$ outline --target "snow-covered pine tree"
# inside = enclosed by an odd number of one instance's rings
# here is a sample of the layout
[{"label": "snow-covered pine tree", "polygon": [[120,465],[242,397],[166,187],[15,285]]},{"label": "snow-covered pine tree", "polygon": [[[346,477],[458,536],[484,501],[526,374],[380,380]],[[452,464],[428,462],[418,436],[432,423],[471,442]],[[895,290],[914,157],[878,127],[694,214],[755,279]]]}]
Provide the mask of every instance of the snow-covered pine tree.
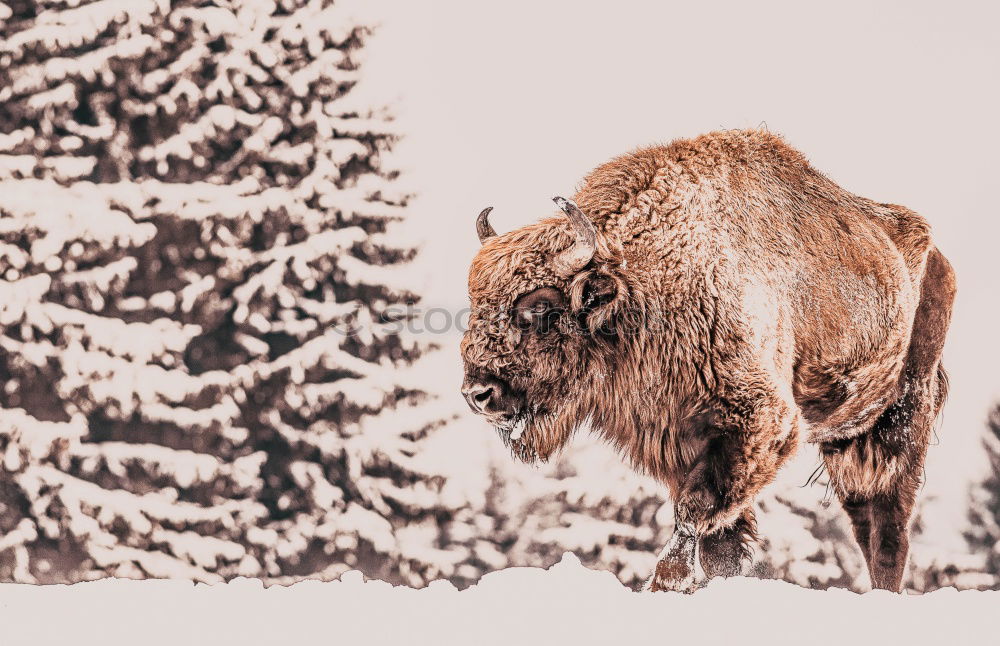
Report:
[{"label": "snow-covered pine tree", "polygon": [[421,451],[450,413],[425,394],[414,367],[426,346],[399,323],[416,297],[405,280],[413,245],[393,232],[407,205],[383,156],[394,137],[392,121],[357,93],[357,53],[370,31],[344,2],[308,0],[41,0],[5,0],[0,15],[0,580],[67,581],[106,576],[177,577],[214,581],[245,574],[273,581],[335,577],[350,567],[382,579],[419,585],[434,577],[475,577],[470,547],[478,525],[463,495]]},{"label": "snow-covered pine tree", "polygon": [[[673,532],[673,509],[663,486],[623,465],[620,457],[594,437],[579,436],[561,457],[537,470],[510,464],[509,458],[498,456],[497,488],[490,500],[489,514],[501,520],[495,540],[512,565],[548,567],[559,561],[565,550],[575,553],[587,567],[610,570],[627,586],[640,590],[654,567],[657,555]],[[844,587],[865,590],[864,565],[850,535],[850,529],[836,504],[829,504],[821,481],[811,488],[774,484],[764,490],[756,505],[760,542],[754,546],[749,576],[780,579],[811,588]]]},{"label": "snow-covered pine tree", "polygon": [[[664,487],[624,465],[619,456],[595,437],[580,435],[559,459],[536,472],[519,467],[504,467],[498,478],[504,484],[489,513],[503,520],[497,536],[507,551],[511,564],[546,567],[558,561],[563,551],[573,551],[586,566],[611,570],[626,585],[639,590],[653,569],[657,556],[673,531],[673,511]],[[769,486],[757,500],[757,518],[761,541],[754,548],[754,562],[748,574],[764,578],[777,578],[812,588],[845,587],[864,590],[864,571],[860,553],[854,546],[849,527],[837,503],[829,504],[822,479],[811,488],[779,483]]]},{"label": "snow-covered pine tree", "polygon": [[501,520],[494,538],[512,566],[548,567],[558,562],[565,551],[573,552],[587,567],[612,571],[625,585],[639,589],[655,566],[656,556],[672,533],[672,508],[666,500],[662,487],[652,480],[638,475],[622,463],[620,458],[593,436],[580,434],[564,452],[539,469],[514,462],[509,455],[497,455],[495,479],[498,484],[489,500],[489,515]]},{"label": "snow-covered pine tree", "polygon": [[983,570],[993,579],[981,587],[1000,589],[1000,405],[996,405],[991,411],[987,421],[987,431],[984,437],[983,444],[989,461],[990,473],[972,492],[973,501],[970,510],[971,528],[966,538],[973,552],[983,558],[985,562]]}]

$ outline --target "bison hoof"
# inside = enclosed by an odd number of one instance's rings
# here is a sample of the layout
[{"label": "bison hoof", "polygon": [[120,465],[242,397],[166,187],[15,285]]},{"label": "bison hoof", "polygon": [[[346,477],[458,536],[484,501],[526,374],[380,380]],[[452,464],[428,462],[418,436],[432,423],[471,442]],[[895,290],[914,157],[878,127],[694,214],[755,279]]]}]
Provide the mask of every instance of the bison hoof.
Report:
[{"label": "bison hoof", "polygon": [[683,563],[670,562],[662,559],[657,565],[653,574],[646,588],[651,592],[670,591],[690,594],[699,588],[695,577],[694,568]]},{"label": "bison hoof", "polygon": [[697,588],[695,573],[695,553],[697,542],[697,537],[692,526],[685,524],[679,524],[664,551],[646,587],[648,591],[674,591],[688,593],[694,592]]}]

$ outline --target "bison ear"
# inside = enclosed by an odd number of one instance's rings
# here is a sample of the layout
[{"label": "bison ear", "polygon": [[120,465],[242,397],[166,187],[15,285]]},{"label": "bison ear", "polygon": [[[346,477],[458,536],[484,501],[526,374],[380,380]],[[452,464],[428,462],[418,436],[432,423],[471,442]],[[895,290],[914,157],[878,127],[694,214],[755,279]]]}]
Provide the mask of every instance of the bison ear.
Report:
[{"label": "bison ear", "polygon": [[570,287],[571,305],[578,319],[592,334],[604,330],[613,331],[611,326],[612,318],[622,300],[624,285],[618,277],[601,271],[587,271],[577,276]]}]

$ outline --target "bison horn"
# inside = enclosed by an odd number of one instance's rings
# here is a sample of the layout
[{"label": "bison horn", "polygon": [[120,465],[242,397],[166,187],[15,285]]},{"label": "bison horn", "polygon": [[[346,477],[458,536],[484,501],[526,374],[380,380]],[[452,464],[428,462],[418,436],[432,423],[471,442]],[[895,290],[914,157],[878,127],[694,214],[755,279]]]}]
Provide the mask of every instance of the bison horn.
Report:
[{"label": "bison horn", "polygon": [[493,228],[488,221],[488,217],[493,208],[494,207],[486,207],[478,216],[476,222],[476,228],[479,239],[481,243],[485,243],[486,240],[497,235],[496,231]]},{"label": "bison horn", "polygon": [[556,256],[553,262],[556,272],[560,275],[566,277],[571,276],[587,265],[592,259],[596,249],[597,230],[594,224],[579,208],[574,202],[561,197],[556,197],[552,199],[556,204],[567,216],[573,228],[575,235],[575,241],[573,245]]}]

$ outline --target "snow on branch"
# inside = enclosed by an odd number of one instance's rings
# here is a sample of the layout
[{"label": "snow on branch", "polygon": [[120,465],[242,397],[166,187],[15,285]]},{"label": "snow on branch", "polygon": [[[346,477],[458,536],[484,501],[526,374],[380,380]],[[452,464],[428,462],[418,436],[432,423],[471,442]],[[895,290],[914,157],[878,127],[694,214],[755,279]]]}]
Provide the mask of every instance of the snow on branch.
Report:
[{"label": "snow on branch", "polygon": [[354,90],[364,73],[356,55],[370,31],[372,3],[320,0],[187,3],[53,0],[40,3],[37,15],[0,16],[9,81],[0,88],[7,118],[0,138],[0,375],[0,480],[0,579],[50,583],[103,577],[182,577],[210,583],[248,574],[274,581],[335,577],[354,566],[417,586],[446,575],[461,583],[483,572],[489,526],[469,510],[469,497],[484,498],[441,460],[427,459],[425,449],[454,411],[428,395],[426,373],[417,367],[431,346],[412,332],[385,324],[385,313],[417,300],[412,244],[398,232],[409,197],[382,159],[398,132],[385,111]]}]

